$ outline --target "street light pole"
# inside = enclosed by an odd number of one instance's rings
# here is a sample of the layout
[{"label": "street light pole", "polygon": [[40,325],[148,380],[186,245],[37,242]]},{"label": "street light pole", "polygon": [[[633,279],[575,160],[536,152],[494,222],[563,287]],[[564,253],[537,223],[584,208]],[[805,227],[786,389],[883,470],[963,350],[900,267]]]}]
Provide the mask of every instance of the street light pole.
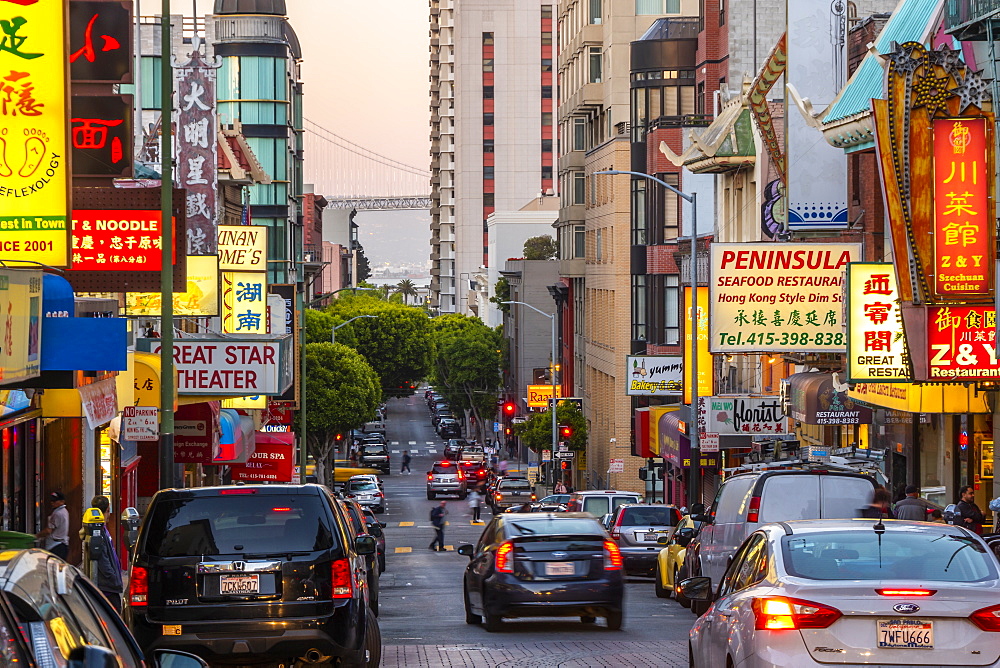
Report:
[{"label": "street light pole", "polygon": [[552,470],[553,488],[555,475],[555,462],[558,445],[558,428],[556,411],[558,403],[557,398],[556,366],[557,344],[557,323],[555,314],[549,314],[530,304],[520,301],[506,301],[501,303],[508,305],[515,304],[525,306],[550,319],[551,323],[551,363],[550,378],[552,390],[551,418],[552,426],[552,435],[550,457],[550,466]]},{"label": "street light pole", "polygon": [[662,180],[646,173],[623,170],[607,170],[593,173],[607,175],[628,175],[640,177],[657,183],[690,203],[692,208],[690,239],[691,251],[689,272],[691,287],[690,321],[689,326],[691,330],[691,415],[690,419],[693,424],[693,429],[689,429],[692,467],[688,489],[688,507],[701,501],[699,410],[698,357],[697,353],[699,316],[698,311],[697,286],[698,277],[697,264],[697,193],[685,193]]},{"label": "street light pole", "polygon": [[334,326],[331,331],[331,343],[335,343],[335,334],[336,330],[340,328],[345,326],[355,320],[362,318],[375,318],[378,316],[372,315],[360,315],[354,317],[339,325]]}]

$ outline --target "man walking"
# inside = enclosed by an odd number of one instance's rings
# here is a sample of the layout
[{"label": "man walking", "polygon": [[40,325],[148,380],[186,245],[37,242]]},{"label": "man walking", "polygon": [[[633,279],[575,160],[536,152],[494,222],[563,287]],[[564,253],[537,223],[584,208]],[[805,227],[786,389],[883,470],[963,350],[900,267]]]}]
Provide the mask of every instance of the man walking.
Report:
[{"label": "man walking", "polygon": [[444,543],[444,531],[446,522],[445,518],[449,512],[446,510],[447,501],[441,500],[438,506],[434,507],[430,513],[430,520],[435,529],[435,535],[434,539],[429,546],[429,550],[435,550],[435,544],[438,544],[437,551],[446,551]]},{"label": "man walking", "polygon": [[61,492],[55,491],[49,494],[50,503],[52,510],[49,516],[47,527],[37,534],[37,538],[48,538],[45,549],[63,560],[67,559],[69,551],[69,515],[64,496]]},{"label": "man walking", "polygon": [[973,487],[969,486],[962,486],[960,489],[960,499],[956,506],[959,516],[955,521],[955,524],[962,526],[982,536],[982,525],[986,517],[974,502],[975,493]]},{"label": "man walking", "polygon": [[894,509],[895,515],[897,520],[920,521],[930,521],[929,514],[934,508],[931,504],[919,496],[919,488],[914,485],[907,485],[905,488],[905,494],[904,498],[897,502]]},{"label": "man walking", "polygon": [[410,474],[411,472],[410,466],[411,458],[408,450],[404,450],[402,454],[400,474],[404,473]]}]

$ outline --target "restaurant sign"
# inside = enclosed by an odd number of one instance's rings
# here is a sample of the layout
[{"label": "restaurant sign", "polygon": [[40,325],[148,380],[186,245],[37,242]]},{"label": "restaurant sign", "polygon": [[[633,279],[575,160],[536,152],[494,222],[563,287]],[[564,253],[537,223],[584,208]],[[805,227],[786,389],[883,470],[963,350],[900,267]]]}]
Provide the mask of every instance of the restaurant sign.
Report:
[{"label": "restaurant sign", "polygon": [[977,305],[973,306],[937,306],[928,308],[927,321],[927,352],[929,379],[961,381],[980,380],[997,380],[1000,376],[996,350],[996,306]]},{"label": "restaurant sign", "polygon": [[628,374],[626,395],[631,396],[663,396],[680,395],[682,391],[683,379],[683,359],[679,356],[627,356],[627,363]]},{"label": "restaurant sign", "polygon": [[219,267],[221,271],[267,271],[267,228],[263,226],[231,225],[219,225],[218,230],[218,245]]},{"label": "restaurant sign", "polygon": [[[163,235],[161,211],[149,209],[129,210],[74,210],[72,217],[72,270],[109,271],[126,271],[130,270],[159,271],[162,267],[162,251]],[[176,245],[174,251],[174,264],[176,264]]]},{"label": "restaurant sign", "polygon": [[883,382],[909,382],[912,378],[895,271],[893,263],[852,263],[848,266],[847,311],[848,333],[848,377],[850,382],[878,381]]}]

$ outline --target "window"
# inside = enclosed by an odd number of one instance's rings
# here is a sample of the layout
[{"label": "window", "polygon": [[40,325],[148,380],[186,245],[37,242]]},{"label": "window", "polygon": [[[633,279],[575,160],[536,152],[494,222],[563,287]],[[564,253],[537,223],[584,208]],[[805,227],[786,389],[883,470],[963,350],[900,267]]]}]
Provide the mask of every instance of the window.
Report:
[{"label": "window", "polygon": [[493,139],[485,139],[483,145],[483,153],[494,153],[495,143]]},{"label": "window", "polygon": [[541,97],[544,99],[551,99],[553,94],[553,90],[551,85],[546,85],[541,87]]},{"label": "window", "polygon": [[589,70],[590,74],[589,79],[589,83],[599,83],[602,81],[603,59],[601,47],[589,47]]},{"label": "window", "polygon": [[550,5],[543,5],[541,8],[541,19],[552,19],[553,15],[552,6]]},{"label": "window", "polygon": [[483,204],[484,208],[491,208],[495,206],[495,193],[483,193]]},{"label": "window", "polygon": [[492,180],[495,178],[494,173],[494,166],[484,166],[483,171],[483,178],[486,180]]},{"label": "window", "polygon": [[584,172],[573,172],[573,204],[586,204],[586,177]]},{"label": "window", "polygon": [[665,309],[664,314],[665,333],[664,344],[669,345],[677,345],[680,340],[680,288],[678,275],[665,275],[664,305]]},{"label": "window", "polygon": [[754,534],[736,556],[725,577],[719,593],[723,596],[740,591],[760,581],[766,575],[767,565],[767,546],[765,537],[761,534]]},{"label": "window", "polygon": [[494,99],[494,86],[483,86],[483,99]]},{"label": "window", "polygon": [[541,179],[547,179],[551,180],[553,177],[553,170],[552,166],[546,165],[541,166]]},{"label": "window", "polygon": [[494,72],[494,60],[491,58],[484,58],[483,63],[482,72]]},{"label": "window", "polygon": [[494,126],[494,113],[489,112],[483,114],[483,126]]},{"label": "window", "polygon": [[647,290],[646,275],[632,275],[632,340],[642,340],[647,339],[647,327],[646,323],[647,315],[646,311],[647,297]]},{"label": "window", "polygon": [[727,0],[719,0],[719,26],[725,25],[726,21],[726,8]]},{"label": "window", "polygon": [[553,122],[553,114],[550,112],[544,112],[541,114],[542,126],[552,126]]},{"label": "window", "polygon": [[586,119],[583,117],[574,117],[573,122],[573,150],[578,151],[586,150]]},{"label": "window", "polygon": [[541,148],[542,152],[552,152],[553,148],[553,139],[541,139]]},{"label": "window", "polygon": [[646,223],[646,181],[643,179],[632,179],[632,209],[631,213],[632,217],[632,245],[639,246],[647,244]]},{"label": "window", "polygon": [[705,114],[705,83],[700,81],[697,85],[697,90],[695,102],[695,114]]},{"label": "window", "polygon": [[552,58],[543,58],[541,61],[541,71],[546,72],[552,72]]},{"label": "window", "polygon": [[552,31],[543,31],[541,34],[541,42],[543,46],[552,45]]},{"label": "window", "polygon": [[680,0],[635,0],[635,11],[636,15],[649,15],[672,14],[680,13]]},{"label": "window", "polygon": [[494,37],[493,33],[483,33],[483,46],[494,46]]},{"label": "window", "polygon": [[602,0],[589,0],[589,23],[597,25],[602,23]]},{"label": "window", "polygon": [[585,258],[585,226],[579,225],[574,226],[574,251],[573,258]]},{"label": "window", "polygon": [[598,261],[603,261],[603,231],[601,228],[597,228],[595,237],[596,239],[595,259]]}]

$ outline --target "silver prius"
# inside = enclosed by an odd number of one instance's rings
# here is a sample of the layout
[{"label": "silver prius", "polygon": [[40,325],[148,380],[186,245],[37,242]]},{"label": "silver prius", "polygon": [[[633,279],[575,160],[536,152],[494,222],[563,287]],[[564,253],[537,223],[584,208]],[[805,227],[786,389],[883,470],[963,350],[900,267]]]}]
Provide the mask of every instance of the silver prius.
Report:
[{"label": "silver prius", "polygon": [[939,524],[860,519],[852,520],[804,520],[769,524],[752,533],[738,549],[720,584],[704,577],[688,578],[677,586],[691,600],[712,601],[710,609],[696,621],[690,633],[691,665],[709,668],[732,666],[736,668],[831,666],[1000,666],[1000,572],[997,559],[980,537],[960,527]]}]

